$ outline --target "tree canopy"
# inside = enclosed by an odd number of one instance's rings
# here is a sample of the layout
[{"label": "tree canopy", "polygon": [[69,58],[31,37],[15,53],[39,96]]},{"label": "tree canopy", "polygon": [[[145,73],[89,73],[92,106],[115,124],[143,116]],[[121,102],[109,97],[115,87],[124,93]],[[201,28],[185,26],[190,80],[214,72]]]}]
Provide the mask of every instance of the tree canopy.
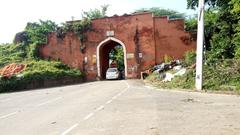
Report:
[{"label": "tree canopy", "polygon": [[[213,60],[231,58],[240,58],[240,16],[240,1],[238,0],[206,0],[205,2],[207,6],[204,17],[205,19],[205,42],[207,49],[207,60],[211,61]],[[197,24],[197,20],[196,18],[194,23],[194,20],[187,20],[188,27],[187,28],[191,30],[196,30]],[[198,4],[198,0],[187,0],[188,8],[192,8],[193,9],[197,8]]]},{"label": "tree canopy", "polygon": [[144,8],[136,10],[135,12],[141,12],[139,13],[144,12],[151,12],[155,15],[153,16],[169,16],[170,19],[177,18],[185,18],[185,14],[179,12],[174,10],[169,9],[165,9],[157,7],[152,7],[154,8]]},{"label": "tree canopy", "polygon": [[113,60],[117,62],[118,69],[122,71],[123,71],[125,67],[124,66],[124,56],[123,47],[120,45],[116,46],[113,50],[110,51],[109,55],[109,59]]},{"label": "tree canopy", "polygon": [[91,9],[88,11],[83,11],[82,17],[84,18],[93,19],[101,18],[106,17],[106,15],[109,5],[103,5],[102,4],[101,9]]},{"label": "tree canopy", "polygon": [[[205,0],[206,5],[210,6],[211,7],[218,7],[227,6],[227,4],[228,4],[230,0]],[[198,8],[198,4],[199,0],[187,0],[187,7],[191,9],[196,9],[197,6]]]}]

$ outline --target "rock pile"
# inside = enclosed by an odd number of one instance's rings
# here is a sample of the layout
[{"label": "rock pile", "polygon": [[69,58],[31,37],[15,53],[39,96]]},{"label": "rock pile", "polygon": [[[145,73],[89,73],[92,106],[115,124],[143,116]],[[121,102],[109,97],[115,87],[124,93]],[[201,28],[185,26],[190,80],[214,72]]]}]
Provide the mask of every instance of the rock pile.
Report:
[{"label": "rock pile", "polygon": [[10,64],[6,66],[1,69],[0,70],[0,76],[10,78],[14,75],[21,73],[24,69],[25,71],[25,69],[27,65],[23,64],[19,64],[13,63],[11,64]]}]

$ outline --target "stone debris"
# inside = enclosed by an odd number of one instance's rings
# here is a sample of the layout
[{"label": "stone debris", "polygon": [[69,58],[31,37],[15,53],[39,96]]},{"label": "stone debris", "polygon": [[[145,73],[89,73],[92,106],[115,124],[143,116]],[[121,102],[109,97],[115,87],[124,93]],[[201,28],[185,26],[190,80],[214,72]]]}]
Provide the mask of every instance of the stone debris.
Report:
[{"label": "stone debris", "polygon": [[178,71],[182,69],[182,67],[183,66],[179,65],[172,68],[177,71]]},{"label": "stone debris", "polygon": [[[144,79],[149,75],[153,73],[155,74],[159,74],[160,75],[155,78],[155,79],[163,82],[173,81],[171,80],[176,76],[182,76],[187,72],[187,68],[184,68],[181,64],[180,60],[175,60],[173,61],[172,61],[168,63],[162,63],[158,65],[153,66],[153,67],[145,71],[144,71],[142,75],[144,75],[143,78]],[[190,67],[193,68],[194,68],[194,66],[194,65]]]},{"label": "stone debris", "polygon": [[164,82],[172,81],[172,80],[174,77],[174,75],[170,73],[166,73],[166,75],[163,81]]},{"label": "stone debris", "polygon": [[[27,66],[28,65],[23,64],[19,64],[13,63],[11,64],[10,64],[6,66],[1,69],[0,70],[0,76],[10,78],[14,75],[21,73]],[[17,76],[21,76],[23,75],[19,75]]]},{"label": "stone debris", "polygon": [[182,76],[186,73],[187,69],[185,68],[180,69],[176,74],[175,72],[174,76]]}]

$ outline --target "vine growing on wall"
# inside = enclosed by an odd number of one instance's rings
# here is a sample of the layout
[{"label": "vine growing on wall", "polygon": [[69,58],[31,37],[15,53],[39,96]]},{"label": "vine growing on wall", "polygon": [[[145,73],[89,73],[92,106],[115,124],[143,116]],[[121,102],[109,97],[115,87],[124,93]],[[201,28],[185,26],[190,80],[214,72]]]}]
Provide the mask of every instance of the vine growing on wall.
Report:
[{"label": "vine growing on wall", "polygon": [[63,40],[68,32],[72,32],[76,34],[81,42],[80,50],[83,54],[86,47],[85,42],[87,41],[87,37],[86,32],[91,29],[91,21],[92,19],[101,18],[106,16],[106,12],[108,8],[108,5],[104,5],[100,7],[102,8],[100,9],[96,9],[85,12],[83,12],[82,17],[83,19],[80,21],[74,21],[66,23],[62,23],[60,26],[58,25],[54,22],[50,20],[45,20],[47,21],[40,20],[37,22],[28,22],[24,30],[25,31],[20,32],[16,34],[14,40],[14,44],[18,44],[20,43],[24,44],[25,50],[29,50],[26,52],[28,52],[27,57],[30,59],[39,59],[39,47],[42,45],[47,44],[48,40],[48,34],[52,32],[56,33],[57,38]]},{"label": "vine growing on wall", "polygon": [[61,27],[58,27],[56,31],[57,35],[58,38],[63,40],[65,37],[67,32],[74,32],[78,37],[81,43],[80,50],[83,54],[85,51],[86,47],[85,42],[87,41],[87,37],[86,32],[90,30],[91,30],[91,23],[93,19],[102,18],[106,16],[106,12],[108,8],[108,5],[105,5],[101,6],[101,9],[96,9],[92,10],[92,9],[86,12],[83,12],[82,17],[83,19],[79,21],[74,21],[66,23],[63,23]]},{"label": "vine growing on wall", "polygon": [[80,50],[83,54],[85,51],[86,47],[85,42],[87,41],[87,37],[86,32],[90,30],[91,30],[91,20],[87,18],[84,18],[84,19],[78,22],[73,23],[73,29],[74,33],[78,36],[81,43]]},{"label": "vine growing on wall", "polygon": [[65,37],[67,32],[72,31],[72,27],[71,24],[67,23],[62,23],[61,26],[57,27],[56,34],[57,38],[61,39],[62,41]]},{"label": "vine growing on wall", "polygon": [[37,59],[39,58],[39,54],[38,49],[39,51],[39,46],[42,45],[47,44],[47,37],[48,33],[53,32],[55,32],[57,28],[57,24],[54,22],[49,20],[43,21],[44,20],[39,20],[39,22],[28,22],[24,30],[25,31],[20,32],[16,34],[14,40],[14,44],[18,44],[20,43],[24,44],[25,50],[27,50],[27,55],[28,59]]},{"label": "vine growing on wall", "polygon": [[80,50],[83,54],[86,47],[86,45],[84,44],[87,40],[87,37],[86,32],[90,30],[91,30],[91,20],[87,18],[83,18],[81,21],[71,22],[67,23],[63,23],[61,27],[58,27],[56,32],[57,38],[59,38],[63,40],[64,39],[67,32],[72,32],[77,35],[77,36],[79,39],[81,43]]}]

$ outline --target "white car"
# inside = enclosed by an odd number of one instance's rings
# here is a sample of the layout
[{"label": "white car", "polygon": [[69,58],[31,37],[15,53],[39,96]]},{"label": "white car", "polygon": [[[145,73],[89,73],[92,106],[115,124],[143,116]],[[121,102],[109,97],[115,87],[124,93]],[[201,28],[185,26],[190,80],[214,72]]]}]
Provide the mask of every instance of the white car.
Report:
[{"label": "white car", "polygon": [[120,73],[118,69],[116,68],[108,68],[107,72],[106,73],[106,79],[119,79],[120,77]]}]

